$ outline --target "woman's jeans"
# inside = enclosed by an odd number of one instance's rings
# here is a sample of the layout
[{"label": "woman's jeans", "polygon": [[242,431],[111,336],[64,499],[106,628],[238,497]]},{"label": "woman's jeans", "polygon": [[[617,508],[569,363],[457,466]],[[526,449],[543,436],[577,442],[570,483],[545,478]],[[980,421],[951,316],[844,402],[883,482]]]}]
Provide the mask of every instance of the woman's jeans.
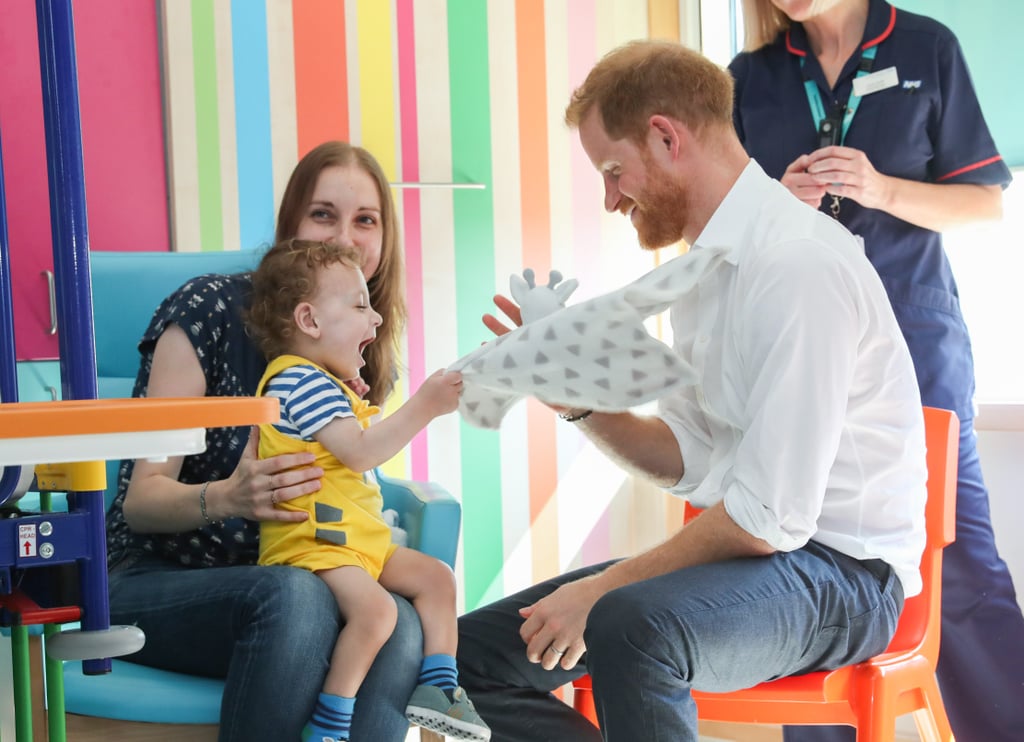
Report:
[{"label": "woman's jeans", "polygon": [[[535,602],[562,584],[605,569],[607,564],[586,568],[546,582],[465,615],[460,619],[459,666],[461,682],[492,731],[492,741],[552,742],[608,740],[614,742],[696,742],[697,718],[690,688],[714,692],[742,688],[782,676],[835,667],[865,659],[885,649],[893,634],[903,602],[902,587],[890,568],[880,561],[860,562],[812,541],[804,549],[757,558],[738,559],[685,569],[612,591],[599,600],[590,613],[584,637],[588,652],[575,669],[547,671],[527,661],[519,630],[523,620],[517,609]],[[592,676],[601,733],[549,692],[586,673]]]},{"label": "woman's jeans", "polygon": [[[140,652],[123,659],[167,670],[227,679],[221,707],[219,739],[276,742],[297,741],[320,693],[339,630],[339,613],[335,599],[321,579],[306,570],[283,566],[241,566],[189,569],[155,558],[148,558],[110,574],[110,607],[112,624],[137,624],[146,634],[146,644]],[[352,725],[352,739],[398,742],[406,738],[409,724],[403,712],[416,683],[422,659],[422,634],[418,617],[409,602],[397,596],[398,622],[392,637],[381,650],[359,692]]]}]

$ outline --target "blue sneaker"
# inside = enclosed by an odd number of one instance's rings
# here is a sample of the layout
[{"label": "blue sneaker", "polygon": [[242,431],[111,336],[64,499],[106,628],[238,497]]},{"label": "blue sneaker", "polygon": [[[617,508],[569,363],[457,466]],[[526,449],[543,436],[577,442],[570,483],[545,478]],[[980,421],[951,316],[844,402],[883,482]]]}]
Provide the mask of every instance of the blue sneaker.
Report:
[{"label": "blue sneaker", "polygon": [[424,728],[443,734],[453,739],[481,742],[489,742],[492,732],[476,711],[462,687],[455,688],[451,701],[444,691],[436,686],[422,684],[415,689],[409,701],[405,712],[408,719],[413,723]]}]

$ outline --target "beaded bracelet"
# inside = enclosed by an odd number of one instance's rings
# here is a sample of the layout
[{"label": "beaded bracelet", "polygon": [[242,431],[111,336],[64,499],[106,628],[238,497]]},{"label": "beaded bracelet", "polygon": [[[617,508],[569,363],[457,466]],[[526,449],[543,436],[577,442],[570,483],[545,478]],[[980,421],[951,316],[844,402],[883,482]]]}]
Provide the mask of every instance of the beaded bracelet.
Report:
[{"label": "beaded bracelet", "polygon": [[214,523],[208,515],[206,503],[206,492],[212,480],[203,484],[199,493],[199,500],[202,517],[209,524]]}]

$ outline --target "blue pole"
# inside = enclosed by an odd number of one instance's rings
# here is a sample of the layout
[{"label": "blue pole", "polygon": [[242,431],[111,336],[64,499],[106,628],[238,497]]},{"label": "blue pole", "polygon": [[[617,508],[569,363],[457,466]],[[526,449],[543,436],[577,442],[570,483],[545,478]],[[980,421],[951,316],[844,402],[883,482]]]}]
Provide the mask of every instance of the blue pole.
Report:
[{"label": "blue pole", "polygon": [[[16,352],[14,335],[13,314],[12,283],[10,266],[2,151],[2,140],[0,140],[0,399],[4,402],[18,402],[16,367]],[[19,480],[21,471],[20,466],[4,466],[0,480],[0,506],[13,494]]]},{"label": "blue pole", "polygon": [[[39,42],[56,289],[61,374],[64,399],[96,399],[97,391],[85,186],[72,4],[71,0],[36,0]],[[85,512],[89,559],[79,560],[83,629],[88,631],[109,630],[109,614],[103,492],[76,492],[75,509]],[[83,661],[83,673],[99,674],[111,671],[110,658]]]}]

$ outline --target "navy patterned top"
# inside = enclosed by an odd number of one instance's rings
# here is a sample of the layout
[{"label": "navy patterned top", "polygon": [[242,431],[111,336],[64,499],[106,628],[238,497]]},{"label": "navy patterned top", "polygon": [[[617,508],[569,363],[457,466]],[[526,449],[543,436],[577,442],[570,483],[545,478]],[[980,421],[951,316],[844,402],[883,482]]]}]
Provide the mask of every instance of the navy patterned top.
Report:
[{"label": "navy patterned top", "polygon": [[[249,304],[251,289],[251,273],[232,275],[204,275],[191,280],[164,300],[157,309],[139,345],[142,357],[133,393],[136,397],[146,396],[155,346],[166,327],[173,323],[184,330],[194,348],[207,382],[207,396],[233,396],[254,395],[266,365],[265,359],[246,333],[242,312]],[[124,520],[122,508],[134,461],[124,461],[119,471],[118,494],[106,516],[108,567],[134,562],[141,554],[156,554],[181,565],[197,567],[255,564],[258,556],[259,523],[236,517],[186,533],[137,534],[131,531]],[[182,482],[192,484],[227,478],[235,469],[248,439],[249,427],[207,429],[205,452],[185,457],[179,477]]]}]

